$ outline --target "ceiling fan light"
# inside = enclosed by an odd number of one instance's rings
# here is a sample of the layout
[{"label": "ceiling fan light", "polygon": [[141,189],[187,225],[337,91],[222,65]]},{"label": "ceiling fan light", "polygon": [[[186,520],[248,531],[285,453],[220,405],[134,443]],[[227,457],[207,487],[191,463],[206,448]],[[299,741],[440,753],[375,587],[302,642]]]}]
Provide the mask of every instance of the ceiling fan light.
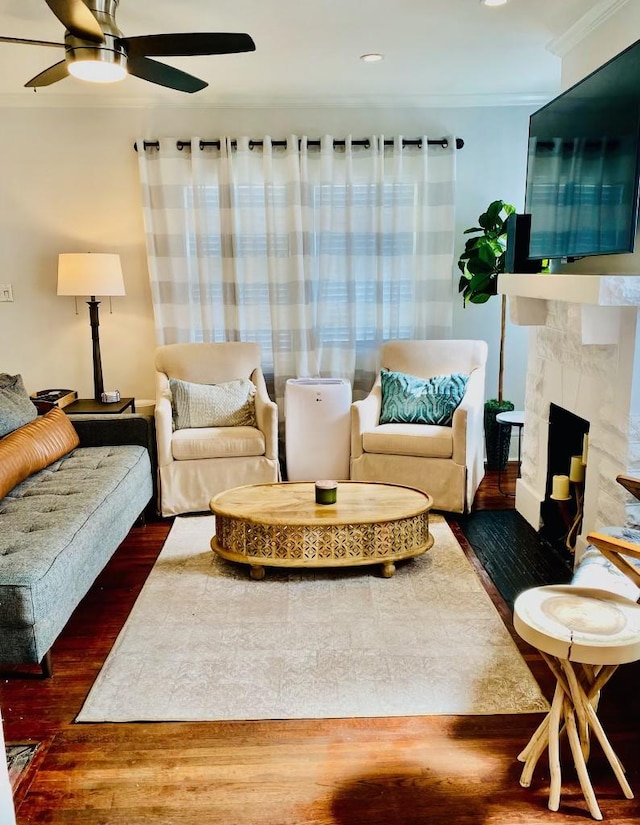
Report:
[{"label": "ceiling fan light", "polygon": [[90,59],[76,60],[69,64],[69,72],[72,76],[85,81],[97,83],[111,83],[121,81],[128,75],[125,67],[117,63]]},{"label": "ceiling fan light", "polygon": [[510,0],[480,0],[481,4],[486,6],[493,7],[501,6],[506,4]]}]

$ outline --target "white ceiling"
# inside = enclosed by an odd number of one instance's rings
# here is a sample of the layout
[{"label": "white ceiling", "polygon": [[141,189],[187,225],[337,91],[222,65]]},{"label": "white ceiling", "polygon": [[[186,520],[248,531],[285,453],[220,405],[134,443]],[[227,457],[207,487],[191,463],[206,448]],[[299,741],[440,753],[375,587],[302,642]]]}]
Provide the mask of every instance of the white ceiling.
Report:
[{"label": "white ceiling", "polygon": [[[206,80],[210,87],[193,95],[168,90],[132,77],[110,87],[91,85],[69,78],[37,92],[39,105],[81,104],[89,95],[92,105],[194,105],[201,106],[348,105],[395,106],[535,101],[552,97],[559,89],[561,60],[547,46],[573,29],[589,25],[615,0],[511,0],[505,7],[489,8],[474,0],[261,0],[121,0],[116,22],[126,36],[185,31],[234,31],[250,33],[257,45],[254,53],[205,57],[172,58],[165,61]],[[0,43],[0,97],[4,104],[33,105],[35,91],[23,87],[30,78],[62,58],[64,51],[28,45]],[[64,29],[42,0],[0,0],[0,35],[62,42]],[[361,53],[380,52],[386,57],[381,63],[367,64],[359,60]]]}]

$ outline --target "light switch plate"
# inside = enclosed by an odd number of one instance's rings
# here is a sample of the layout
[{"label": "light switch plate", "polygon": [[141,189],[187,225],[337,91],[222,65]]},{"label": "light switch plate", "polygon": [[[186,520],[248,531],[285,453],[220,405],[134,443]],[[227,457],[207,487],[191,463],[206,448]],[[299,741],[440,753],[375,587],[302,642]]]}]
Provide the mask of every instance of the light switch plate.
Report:
[{"label": "light switch plate", "polygon": [[0,302],[13,302],[13,293],[11,284],[0,284]]}]

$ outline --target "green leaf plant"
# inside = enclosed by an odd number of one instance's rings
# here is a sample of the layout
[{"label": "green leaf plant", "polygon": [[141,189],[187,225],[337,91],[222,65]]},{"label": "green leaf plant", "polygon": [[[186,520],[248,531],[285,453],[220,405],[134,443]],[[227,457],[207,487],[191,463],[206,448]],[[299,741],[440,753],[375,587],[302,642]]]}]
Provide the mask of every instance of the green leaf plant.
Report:
[{"label": "green leaf plant", "polygon": [[[515,212],[515,206],[496,199],[478,219],[478,226],[466,229],[464,235],[474,235],[467,239],[464,251],[457,262],[461,275],[457,291],[462,294],[464,307],[469,302],[476,304],[486,303],[492,296],[497,294],[498,275],[505,271],[505,263],[507,240],[506,222],[508,217]],[[502,294],[499,372],[498,377],[498,403],[503,404],[503,383],[506,318],[506,296]]]}]

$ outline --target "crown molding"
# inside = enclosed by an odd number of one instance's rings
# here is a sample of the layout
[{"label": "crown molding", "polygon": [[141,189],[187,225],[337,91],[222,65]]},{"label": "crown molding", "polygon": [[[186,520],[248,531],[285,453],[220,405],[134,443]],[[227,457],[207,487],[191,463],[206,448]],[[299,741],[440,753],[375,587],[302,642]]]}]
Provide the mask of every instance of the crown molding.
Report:
[{"label": "crown molding", "polygon": [[602,0],[587,12],[563,34],[550,41],[546,47],[548,51],[557,56],[562,58],[577,46],[589,35],[624,6],[628,4],[631,0]]},{"label": "crown molding", "polygon": [[524,94],[512,93],[477,94],[407,95],[376,95],[299,97],[242,95],[190,96],[187,100],[181,99],[153,97],[122,97],[107,95],[100,97],[94,93],[90,95],[80,94],[0,94],[0,108],[65,109],[211,109],[385,109],[480,108],[522,106],[537,107],[549,101],[557,91]]}]

